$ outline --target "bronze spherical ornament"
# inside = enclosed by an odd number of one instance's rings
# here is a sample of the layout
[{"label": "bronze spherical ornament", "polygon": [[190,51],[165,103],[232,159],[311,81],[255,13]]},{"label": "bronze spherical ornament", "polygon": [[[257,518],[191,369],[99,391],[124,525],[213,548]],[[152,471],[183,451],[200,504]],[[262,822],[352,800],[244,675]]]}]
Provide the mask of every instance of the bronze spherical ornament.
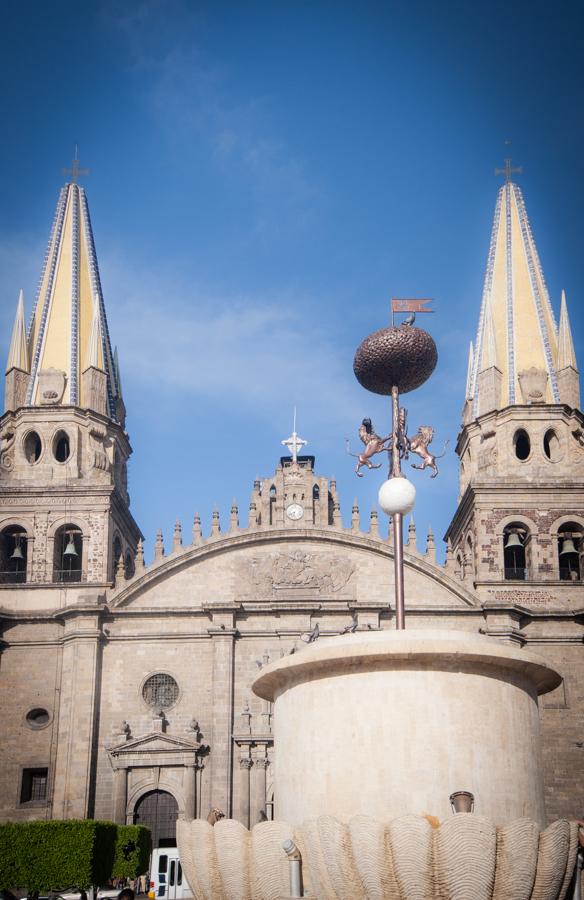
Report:
[{"label": "bronze spherical ornament", "polygon": [[353,366],[355,375],[362,386],[372,392],[384,395],[391,395],[392,387],[396,386],[402,394],[416,389],[428,379],[436,367],[438,356],[434,340],[426,331],[410,325],[400,325],[387,327],[377,330],[365,338],[359,346],[356,352]]}]

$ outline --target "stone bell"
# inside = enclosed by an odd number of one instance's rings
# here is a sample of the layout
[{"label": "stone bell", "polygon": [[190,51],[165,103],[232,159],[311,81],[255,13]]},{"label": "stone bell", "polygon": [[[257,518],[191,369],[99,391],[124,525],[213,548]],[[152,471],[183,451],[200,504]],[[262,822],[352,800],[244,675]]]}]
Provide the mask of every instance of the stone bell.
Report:
[{"label": "stone bell", "polygon": [[68,542],[63,552],[63,557],[68,556],[72,557],[74,556],[78,556],[78,553],[76,549],[72,533],[69,533]]},{"label": "stone bell", "polygon": [[505,550],[513,550],[517,548],[522,548],[523,544],[517,532],[510,532],[507,537],[504,547]]},{"label": "stone bell", "polygon": [[559,555],[561,556],[569,554],[577,554],[577,550],[574,544],[572,536],[570,536],[563,538],[562,547]]}]

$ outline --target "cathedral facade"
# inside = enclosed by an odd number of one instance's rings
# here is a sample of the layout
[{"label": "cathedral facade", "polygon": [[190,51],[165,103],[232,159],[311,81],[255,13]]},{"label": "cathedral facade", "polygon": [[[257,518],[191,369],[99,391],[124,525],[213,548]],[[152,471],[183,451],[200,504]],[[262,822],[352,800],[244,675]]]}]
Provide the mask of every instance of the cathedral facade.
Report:
[{"label": "cathedral facade", "polygon": [[[214,513],[210,536],[203,537],[198,517],[188,538],[177,523],[168,551],[158,534],[152,564],[145,566],[141,533],[129,509],[125,470],[130,453],[117,352],[112,351],[87,200],[84,189],[72,181],[60,191],[35,305],[27,327],[22,295],[19,299],[6,372],[5,411],[0,423],[0,683],[3,717],[0,816],[2,820],[92,817],[150,825],[157,846],[173,843],[176,816],[205,817],[213,807],[250,825],[278,814],[273,790],[273,718],[271,705],[254,697],[250,686],[263,664],[299,648],[318,623],[321,635],[336,634],[355,621],[360,629],[393,629],[393,543],[374,511],[365,523],[354,506],[349,526],[342,523],[335,481],[316,473],[314,457],[303,454],[295,433],[272,475],[254,482],[245,521],[234,505],[227,526]],[[439,565],[431,532],[420,547],[412,524],[404,551],[408,628],[449,628],[476,631],[537,651],[564,675],[560,688],[540,700],[548,819],[580,814],[584,764],[584,417],[580,411],[579,380],[565,297],[556,323],[520,188],[508,176],[497,197],[477,338],[471,349],[458,449],[461,495],[447,534],[446,562]]]}]

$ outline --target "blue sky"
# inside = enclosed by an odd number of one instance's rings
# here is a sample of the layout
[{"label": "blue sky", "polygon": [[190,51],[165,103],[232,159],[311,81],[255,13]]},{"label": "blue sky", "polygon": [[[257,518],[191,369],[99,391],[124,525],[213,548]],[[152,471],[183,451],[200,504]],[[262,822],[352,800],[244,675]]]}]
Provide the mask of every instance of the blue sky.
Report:
[{"label": "blue sky", "polygon": [[188,539],[195,509],[207,530],[215,503],[225,523],[234,497],[245,524],[253,478],[273,472],[298,407],[298,427],[322,474],[336,475],[346,522],[355,495],[367,518],[382,477],[377,472],[357,480],[343,444],[366,414],[384,432],[389,413],[387,402],[360,389],[352,374],[353,351],[367,333],[387,323],[390,296],[434,296],[437,313],[424,322],[437,341],[441,361],[431,381],[406,400],[411,428],[428,421],[437,428],[436,449],[451,441],[438,480],[412,472],[419,493],[415,516],[421,545],[429,523],[440,538],[455,510],[457,494],[456,440],[464,391],[468,343],[475,333],[497,183],[493,173],[511,145],[538,248],[556,311],[565,287],[579,357],[584,358],[583,138],[583,17],[579,3],[516,3],[270,2],[18,3],[7,0],[0,39],[2,139],[0,143],[0,350],[5,359],[18,291],[23,286],[29,312],[60,186],[76,141],[91,175],[83,182],[88,193],[112,339],[118,344],[133,453],[130,469],[131,508],[145,534],[149,556],[156,527],[163,527],[168,547],[177,516]]}]

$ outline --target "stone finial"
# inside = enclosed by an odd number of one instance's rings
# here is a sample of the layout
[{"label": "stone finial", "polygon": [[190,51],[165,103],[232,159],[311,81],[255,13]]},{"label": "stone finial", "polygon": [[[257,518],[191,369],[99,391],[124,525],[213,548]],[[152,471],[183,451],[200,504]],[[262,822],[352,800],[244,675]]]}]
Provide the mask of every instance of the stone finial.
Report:
[{"label": "stone finial", "polygon": [[351,528],[353,532],[359,532],[360,528],[360,517],[358,503],[357,498],[355,498],[352,509],[351,518]]},{"label": "stone finial", "polygon": [[137,547],[135,557],[135,570],[136,574],[143,572],[145,567],[144,556],[144,552],[143,541],[140,537]]},{"label": "stone finial", "polygon": [[408,537],[406,545],[407,548],[410,553],[414,553],[417,551],[416,542],[416,528],[413,516],[411,516],[408,528]]},{"label": "stone finial", "polygon": [[154,560],[157,561],[164,557],[164,548],[163,533],[161,528],[157,532],[155,541],[154,550]]},{"label": "stone finial", "polygon": [[212,514],[211,531],[211,535],[219,535],[221,532],[220,525],[220,521],[219,510],[215,507]]},{"label": "stone finial", "polygon": [[192,533],[192,542],[194,546],[199,546],[202,542],[202,537],[201,522],[200,517],[197,511],[194,516],[193,526]]},{"label": "stone finial", "polygon": [[333,475],[330,480],[330,493],[334,496],[336,493],[337,484],[335,475],[334,477]]},{"label": "stone finial", "polygon": [[182,528],[179,520],[177,519],[175,523],[173,537],[173,551],[181,550],[182,545]]},{"label": "stone finial", "polygon": [[129,740],[131,737],[131,728],[129,723],[124,719],[119,727],[119,733],[123,740]]},{"label": "stone finial", "polygon": [[378,513],[376,508],[374,506],[371,511],[370,518],[370,533],[369,531],[371,537],[379,537]]},{"label": "stone finial", "polygon": [[188,731],[193,733],[198,742],[201,736],[200,727],[198,720],[194,717],[193,717],[188,727]]},{"label": "stone finial", "polygon": [[444,567],[447,572],[451,573],[454,571],[455,563],[452,545],[450,538],[448,538],[447,543],[445,558]]},{"label": "stone finial", "polygon": [[230,514],[230,531],[232,532],[237,531],[239,527],[238,514],[238,507],[234,499],[232,503]]},{"label": "stone finial", "polygon": [[430,562],[436,562],[436,555],[435,540],[433,532],[431,525],[428,528],[425,556]]},{"label": "stone finial", "polygon": [[117,588],[121,586],[125,583],[126,579],[126,573],[125,571],[124,556],[121,552],[117,562],[115,574],[115,587]]},{"label": "stone finial", "polygon": [[258,519],[257,514],[257,506],[253,499],[250,503],[249,507],[248,528],[254,528],[257,524]]},{"label": "stone finial", "polygon": [[157,732],[164,733],[166,730],[167,721],[163,710],[158,710],[160,711],[154,713],[152,720],[152,731]]},{"label": "stone finial", "polygon": [[257,477],[254,479],[253,488],[254,492],[259,493],[261,489],[261,482],[259,476],[255,476]]}]

